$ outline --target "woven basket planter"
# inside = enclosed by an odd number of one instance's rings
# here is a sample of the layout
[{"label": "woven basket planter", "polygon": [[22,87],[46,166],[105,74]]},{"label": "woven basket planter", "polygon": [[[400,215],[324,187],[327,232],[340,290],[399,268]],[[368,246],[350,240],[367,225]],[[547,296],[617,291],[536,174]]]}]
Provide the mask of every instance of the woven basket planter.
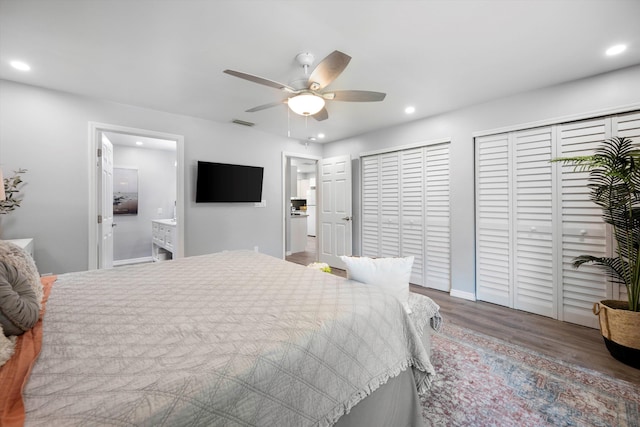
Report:
[{"label": "woven basket planter", "polygon": [[599,316],[600,328],[607,348],[613,357],[622,362],[633,367],[640,369],[640,312],[629,311],[627,301],[608,300],[604,300],[594,304],[593,310],[594,314]]}]

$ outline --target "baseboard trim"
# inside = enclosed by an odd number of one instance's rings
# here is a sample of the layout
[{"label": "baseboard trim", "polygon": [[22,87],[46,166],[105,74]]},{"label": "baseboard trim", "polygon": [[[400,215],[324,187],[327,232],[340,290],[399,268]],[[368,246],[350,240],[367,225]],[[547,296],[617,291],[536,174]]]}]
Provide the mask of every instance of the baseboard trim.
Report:
[{"label": "baseboard trim", "polygon": [[476,297],[475,293],[467,292],[454,289],[450,289],[450,295],[453,297],[459,298],[472,301],[476,301]]},{"label": "baseboard trim", "polygon": [[134,259],[116,260],[113,261],[113,267],[128,265],[144,263],[152,262],[153,260],[151,256],[147,257],[137,258]]}]

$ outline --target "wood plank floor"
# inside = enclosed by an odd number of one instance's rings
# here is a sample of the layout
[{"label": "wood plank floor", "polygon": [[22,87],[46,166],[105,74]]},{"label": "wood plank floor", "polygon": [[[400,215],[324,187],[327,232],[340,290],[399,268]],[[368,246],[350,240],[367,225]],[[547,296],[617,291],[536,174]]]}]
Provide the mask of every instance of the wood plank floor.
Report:
[{"label": "wood plank floor", "polygon": [[[441,307],[441,313],[445,321],[509,342],[564,361],[604,373],[610,376],[640,385],[640,370],[628,366],[611,357],[606,348],[599,330],[559,321],[549,318],[480,301],[475,302],[453,297],[447,293],[414,285],[411,285],[411,291],[429,296]],[[301,252],[286,258],[290,261],[305,265],[315,260],[315,254]],[[346,278],[346,271],[333,268],[332,273]]]},{"label": "wood plank floor", "polygon": [[640,370],[628,366],[611,357],[605,345],[599,330],[585,327],[485,302],[464,300],[459,298],[451,297],[448,293],[411,285],[411,291],[430,296],[441,308],[441,313],[445,321],[515,344],[564,361],[604,373],[610,376],[640,385]]}]

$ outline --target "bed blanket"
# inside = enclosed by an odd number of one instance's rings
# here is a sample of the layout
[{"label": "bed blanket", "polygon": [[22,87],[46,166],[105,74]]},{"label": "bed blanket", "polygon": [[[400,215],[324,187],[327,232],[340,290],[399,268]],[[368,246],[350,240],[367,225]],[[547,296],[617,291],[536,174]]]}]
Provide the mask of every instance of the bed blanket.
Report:
[{"label": "bed blanket", "polygon": [[428,388],[434,371],[416,328],[399,301],[376,288],[250,251],[232,251],[153,264],[60,275],[51,293],[44,322],[43,348],[24,391],[27,425],[136,426],[183,425],[224,426],[329,426],[375,389],[410,366],[413,370],[420,393]]}]

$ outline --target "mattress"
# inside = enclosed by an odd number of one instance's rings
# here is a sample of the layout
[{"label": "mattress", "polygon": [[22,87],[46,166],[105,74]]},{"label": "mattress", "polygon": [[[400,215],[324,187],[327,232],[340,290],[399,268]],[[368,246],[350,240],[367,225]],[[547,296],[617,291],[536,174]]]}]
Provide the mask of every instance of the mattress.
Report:
[{"label": "mattress", "polygon": [[434,374],[427,351],[420,339],[429,315],[409,317],[398,300],[375,288],[251,251],[232,251],[154,264],[61,275],[53,287],[44,319],[42,350],[24,390],[26,425],[89,425],[330,426],[366,397],[403,371],[411,370],[416,392],[426,391]]}]

